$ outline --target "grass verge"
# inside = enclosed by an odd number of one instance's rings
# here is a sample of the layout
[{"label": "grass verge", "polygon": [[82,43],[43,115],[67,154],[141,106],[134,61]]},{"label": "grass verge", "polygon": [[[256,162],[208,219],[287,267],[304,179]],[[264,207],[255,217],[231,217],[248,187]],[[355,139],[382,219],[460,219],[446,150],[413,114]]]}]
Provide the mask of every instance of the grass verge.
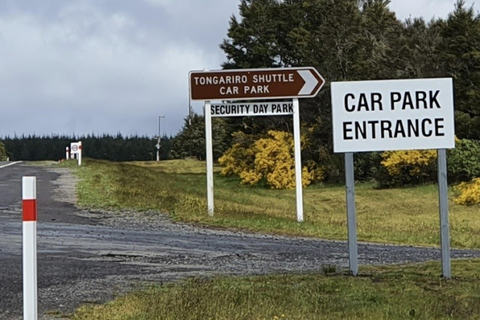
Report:
[{"label": "grass verge", "polygon": [[[270,275],[266,276],[194,278],[178,283],[153,286],[145,290],[120,297],[104,305],[88,305],[80,308],[72,315],[72,319],[83,320],[218,319],[247,319],[258,320],[293,319],[480,319],[480,260],[453,260],[452,265],[454,279],[446,280],[438,276],[439,262],[399,266],[361,267],[361,276],[355,278],[335,272],[335,268],[325,268],[323,273]],[[256,231],[337,239],[346,239],[345,190],[343,186],[317,185],[304,190],[305,223],[298,224],[295,219],[295,192],[239,185],[238,179],[219,176],[217,171],[215,178],[215,217],[206,215],[206,189],[204,163],[193,161],[166,161],[159,163],[116,163],[89,160],[79,169],[70,162],[64,165],[75,167],[81,179],[78,189],[79,205],[91,208],[151,210],[155,212],[169,212],[175,219],[222,227],[246,229]],[[437,245],[439,233],[437,188],[431,185],[403,189],[375,190],[368,184],[359,184],[356,188],[359,239],[364,241],[385,242],[418,245]],[[450,200],[450,214],[452,241],[455,246],[476,248],[480,246],[480,226],[477,207],[465,207],[454,205]]]},{"label": "grass verge", "polygon": [[[207,216],[205,163],[193,160],[181,160],[154,162],[115,163],[87,159],[82,167],[78,167],[71,161],[64,164],[76,169],[81,179],[77,189],[80,206],[91,208],[114,209],[130,209],[169,213],[174,219],[213,226],[262,232],[342,240],[347,238],[346,219],[345,186],[317,185],[304,189],[304,223],[296,223],[295,190],[273,190],[260,186],[242,186],[237,178],[220,176],[216,167],[215,182],[215,217]],[[436,184],[400,189],[377,190],[367,183],[356,185],[356,201],[358,232],[358,240],[363,241],[414,245],[437,246],[439,241],[438,193]],[[451,246],[462,248],[480,248],[480,215],[477,206],[468,207],[456,205],[450,200]]]},{"label": "grass verge", "polygon": [[288,319],[376,319],[480,319],[480,260],[468,261],[453,261],[452,266],[457,276],[451,280],[445,280],[435,275],[440,267],[438,263],[429,263],[390,267],[365,267],[361,270],[364,275],[356,278],[337,274],[276,275],[248,277],[219,277],[207,279],[194,278],[181,283],[152,287],[144,291],[124,296],[104,305],[98,306],[84,306],[75,312],[73,320],[144,320],[165,319],[199,320],[207,319],[226,320],[249,319],[253,320]]}]

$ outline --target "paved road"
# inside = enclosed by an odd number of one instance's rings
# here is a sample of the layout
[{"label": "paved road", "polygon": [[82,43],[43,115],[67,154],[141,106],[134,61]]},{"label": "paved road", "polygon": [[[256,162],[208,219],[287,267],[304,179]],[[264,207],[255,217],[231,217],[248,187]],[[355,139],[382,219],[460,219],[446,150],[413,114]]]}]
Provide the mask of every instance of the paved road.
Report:
[{"label": "paved road", "polygon": [[[60,171],[49,168],[29,166],[23,163],[2,168],[0,161],[0,319],[21,319],[22,307],[21,216],[21,176],[37,176],[38,214],[38,277],[40,313],[45,320],[53,311],[70,312],[83,303],[100,303],[141,283],[170,281],[188,276],[219,274],[255,274],[271,272],[282,272],[320,270],[323,265],[335,265],[339,267],[348,267],[347,245],[342,242],[268,236],[204,229],[193,226],[172,223],[162,216],[154,216],[147,219],[148,229],[141,223],[118,223],[119,219],[109,220],[76,208],[65,198],[71,177]],[[362,244],[358,247],[360,264],[385,264],[440,259],[440,250],[423,248]],[[480,257],[480,251],[461,251],[453,250],[452,257]],[[127,221],[134,221],[124,212]]]}]

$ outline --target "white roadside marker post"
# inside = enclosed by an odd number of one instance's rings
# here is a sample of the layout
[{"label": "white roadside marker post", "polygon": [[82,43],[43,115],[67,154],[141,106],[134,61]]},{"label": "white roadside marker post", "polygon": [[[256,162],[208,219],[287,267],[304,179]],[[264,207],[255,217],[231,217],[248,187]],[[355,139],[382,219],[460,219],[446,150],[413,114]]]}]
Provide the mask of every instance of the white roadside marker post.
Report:
[{"label": "white roadside marker post", "polygon": [[24,315],[24,320],[38,320],[37,293],[37,211],[36,188],[36,177],[22,177],[22,189],[23,221],[23,293]]},{"label": "white roadside marker post", "polygon": [[78,152],[78,166],[81,166],[82,162],[82,143],[81,141],[77,142],[79,143]]}]

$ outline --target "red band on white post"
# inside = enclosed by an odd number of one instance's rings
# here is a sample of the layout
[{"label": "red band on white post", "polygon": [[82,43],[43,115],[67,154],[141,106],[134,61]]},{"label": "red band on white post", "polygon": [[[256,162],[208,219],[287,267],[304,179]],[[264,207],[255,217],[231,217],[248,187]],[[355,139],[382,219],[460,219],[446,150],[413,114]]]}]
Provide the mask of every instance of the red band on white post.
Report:
[{"label": "red band on white post", "polygon": [[38,320],[37,293],[37,214],[36,183],[36,177],[23,177],[22,182],[23,221],[23,291],[24,313],[24,320]]},{"label": "red band on white post", "polygon": [[23,221],[37,221],[37,211],[36,188],[36,177],[23,177],[22,182],[22,188],[23,210]]},{"label": "red band on white post", "polygon": [[37,203],[36,199],[26,199],[28,200],[23,200],[23,221],[37,221]]}]

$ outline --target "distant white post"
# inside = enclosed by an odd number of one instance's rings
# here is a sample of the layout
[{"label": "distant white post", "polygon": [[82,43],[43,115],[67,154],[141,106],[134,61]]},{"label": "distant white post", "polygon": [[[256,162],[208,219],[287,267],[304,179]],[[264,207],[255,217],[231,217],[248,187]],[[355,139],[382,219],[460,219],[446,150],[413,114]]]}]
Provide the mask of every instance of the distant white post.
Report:
[{"label": "distant white post", "polygon": [[82,142],[80,141],[77,143],[79,144],[78,153],[78,165],[81,166],[82,162]]},{"label": "distant white post", "polygon": [[24,320],[37,320],[38,316],[37,297],[37,215],[36,184],[36,177],[23,177],[22,180],[23,228],[23,293],[24,315]]},{"label": "distant white post", "polygon": [[70,155],[69,148],[67,145],[66,150],[66,160],[69,160],[70,159]]},{"label": "distant white post", "polygon": [[165,116],[163,115],[159,115],[158,120],[158,134],[156,148],[157,148],[156,161],[159,162],[160,160],[160,156],[161,138],[161,118],[165,118]]}]

